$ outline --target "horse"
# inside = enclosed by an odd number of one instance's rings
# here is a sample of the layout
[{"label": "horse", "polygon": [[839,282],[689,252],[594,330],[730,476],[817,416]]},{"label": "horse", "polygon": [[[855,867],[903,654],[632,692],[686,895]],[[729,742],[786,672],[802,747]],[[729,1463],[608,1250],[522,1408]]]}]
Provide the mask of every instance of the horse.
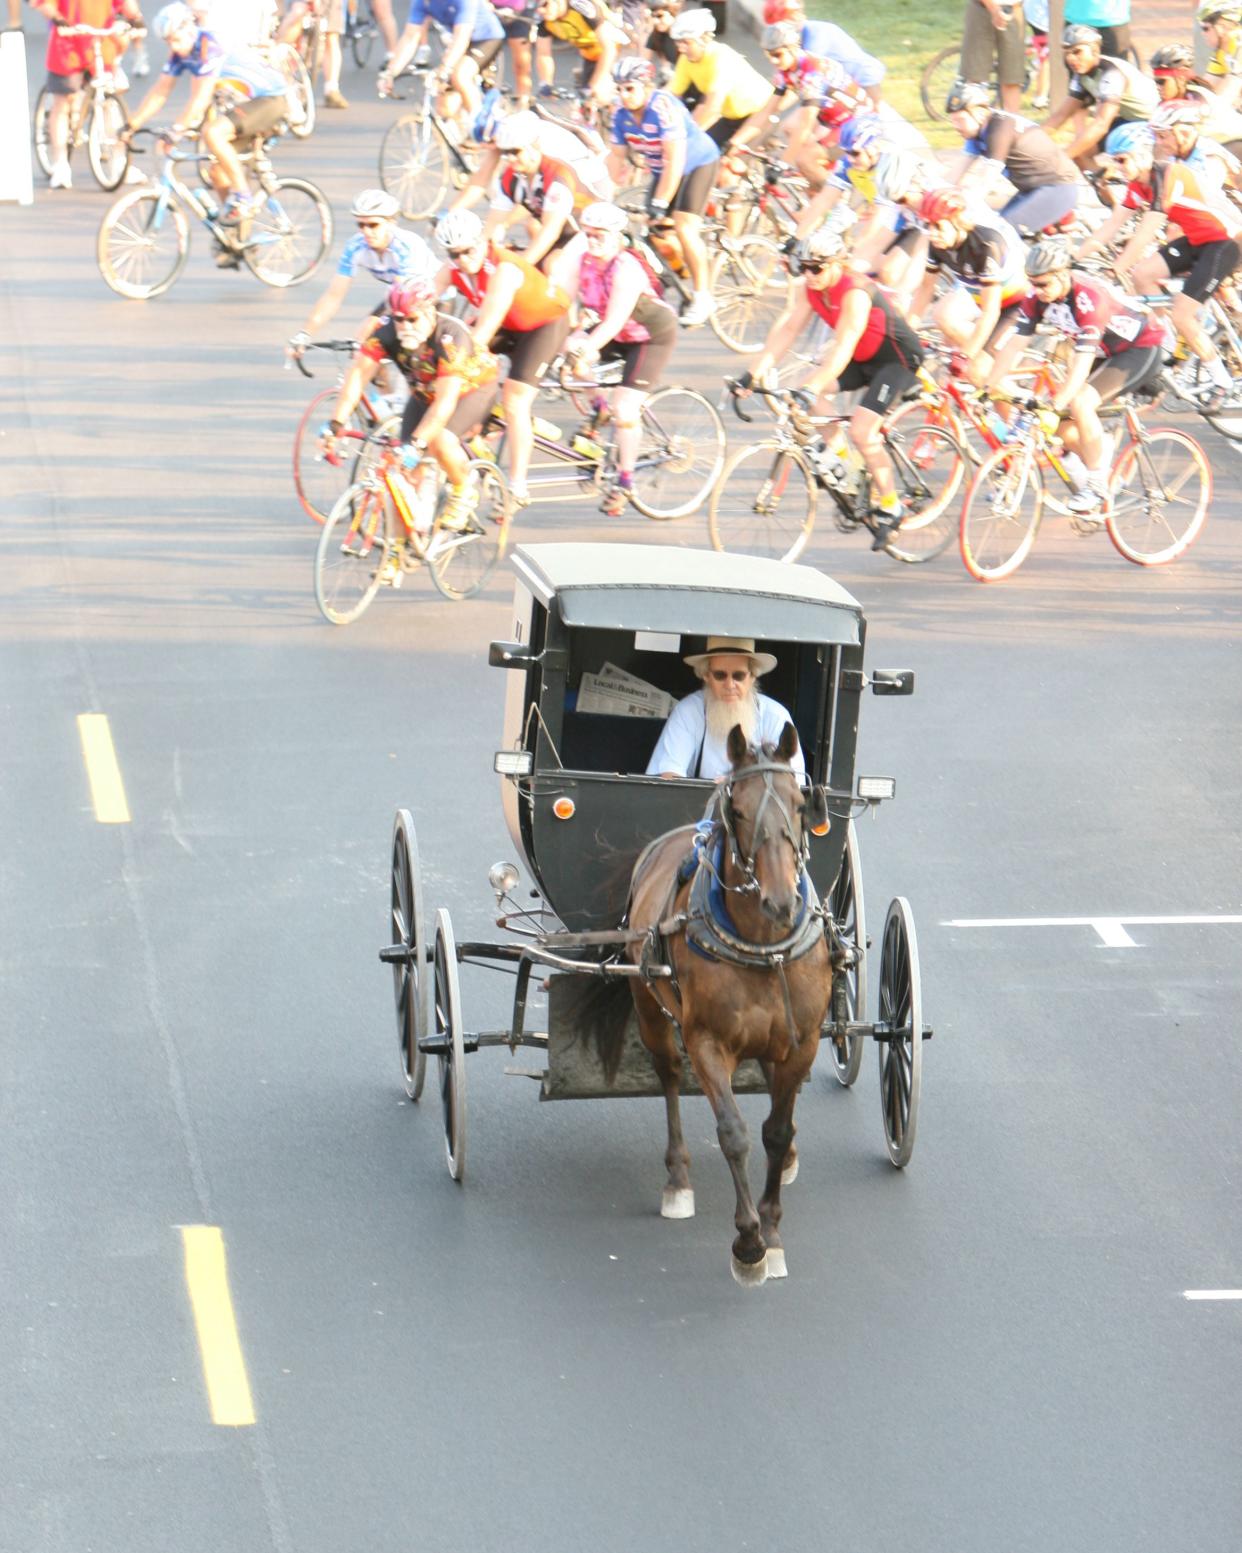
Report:
[{"label": "horse", "polygon": [[[663,1088],[669,1132],[661,1216],[684,1220],[696,1211],[679,1105],[684,1053],[716,1117],[718,1140],[735,1182],[736,1204],[731,1270],[738,1283],[751,1287],[788,1274],[781,1236],[781,1188],[798,1173],[793,1114],[798,1090],[810,1072],[830,1002],[833,968],[822,916],[806,871],[810,829],[828,818],[824,789],[804,787],[789,766],[799,747],[796,729],[788,722],[777,744],[750,748],[740,726],[732,727],[726,744],[730,765],[700,827],[681,827],[650,842],[633,867],[626,918],[626,958],[639,967],[656,962],[672,967],[672,978],[595,982],[597,1017],[586,1032],[595,1041],[606,1075],[619,1065],[629,1013],[624,994],[628,985],[641,1036]],[[761,1132],[767,1163],[764,1190],[756,1208],[748,1179],[749,1135],[732,1089],[733,1072],[747,1058],[758,1059],[767,1080],[772,1105]]]}]

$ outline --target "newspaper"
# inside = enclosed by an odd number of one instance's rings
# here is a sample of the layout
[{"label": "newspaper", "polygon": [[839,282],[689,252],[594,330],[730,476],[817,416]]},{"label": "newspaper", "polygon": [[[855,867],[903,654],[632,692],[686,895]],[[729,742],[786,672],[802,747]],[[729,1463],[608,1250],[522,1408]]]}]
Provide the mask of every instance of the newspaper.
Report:
[{"label": "newspaper", "polygon": [[667,718],[674,704],[674,697],[609,662],[605,662],[599,674],[585,672],[581,678],[576,706],[578,712],[621,716]]}]

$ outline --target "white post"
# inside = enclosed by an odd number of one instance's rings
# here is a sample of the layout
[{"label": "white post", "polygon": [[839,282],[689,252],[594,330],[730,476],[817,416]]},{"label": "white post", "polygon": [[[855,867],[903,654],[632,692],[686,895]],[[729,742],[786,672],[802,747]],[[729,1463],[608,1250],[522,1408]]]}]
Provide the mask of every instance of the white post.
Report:
[{"label": "white post", "polygon": [[11,31],[0,35],[0,201],[15,201],[26,206],[33,202],[33,173],[24,35]]}]

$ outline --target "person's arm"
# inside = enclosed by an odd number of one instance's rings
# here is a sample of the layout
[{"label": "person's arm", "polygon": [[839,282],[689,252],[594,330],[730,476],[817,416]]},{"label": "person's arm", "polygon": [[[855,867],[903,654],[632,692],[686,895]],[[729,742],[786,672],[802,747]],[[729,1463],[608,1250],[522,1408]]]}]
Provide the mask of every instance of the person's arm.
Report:
[{"label": "person's arm", "polygon": [[1113,266],[1115,276],[1124,287],[1128,284],[1131,270],[1143,257],[1163,229],[1167,218],[1160,210],[1149,210],[1141,216],[1134,231]]},{"label": "person's arm", "polygon": [[781,110],[781,96],[774,90],[768,99],[747,121],[744,126],[735,133],[729,145],[722,154],[727,154],[731,150],[739,150],[748,145],[756,136],[765,132],[776,120]]},{"label": "person's arm", "polygon": [[379,356],[360,349],[352,358],[350,366],[342,383],[329,423],[330,433],[326,438],[321,439],[327,451],[333,438],[347,421],[360,400],[364,388],[374,375],[379,363]]},{"label": "person's arm", "polygon": [[312,309],[301,330],[292,339],[286,353],[292,358],[301,356],[311,337],[322,329],[338,312],[348,292],[352,277],[337,273]]},{"label": "person's arm", "polygon": [[999,319],[1003,288],[1000,283],[981,285],[979,295],[979,317],[974,329],[962,349],[964,355],[972,362],[983,350]]},{"label": "person's arm", "polygon": [[595,63],[588,89],[595,101],[602,104],[611,100],[613,95],[612,84],[612,72],[620,52],[620,42],[613,34],[611,28],[605,25],[597,35],[601,50],[599,59]]},{"label": "person's arm", "polygon": [[451,75],[470,47],[474,23],[473,12],[469,19],[454,26],[445,47],[440,66],[440,74],[446,79]]},{"label": "person's arm", "polygon": [[579,235],[557,253],[554,254],[546,272],[552,285],[559,287],[571,297],[577,297],[580,270],[582,257],[585,252],[585,240]]},{"label": "person's arm", "polygon": [[1120,105],[1118,101],[1100,102],[1096,111],[1081,128],[1066,149],[1066,154],[1073,160],[1077,160],[1092,152],[1106,137],[1117,115]]},{"label": "person's arm", "polygon": [[464,381],[460,375],[453,373],[438,376],[435,380],[429,405],[414,434],[413,440],[415,447],[424,448],[437,438],[446,428],[456,409],[464,387]]},{"label": "person's arm", "polygon": [[521,286],[523,279],[522,271],[517,265],[502,262],[492,276],[480,307],[478,315],[470,330],[476,346],[483,349],[488,348],[494,335],[499,328]]},{"label": "person's arm", "polygon": [[[553,200],[551,190],[545,199],[544,212],[542,219],[532,234],[523,255],[530,263],[538,265],[551,250],[564,231],[573,209],[573,196],[565,189],[565,197]],[[556,184],[553,189],[564,189],[564,185]]]},{"label": "person's arm", "polygon": [[393,55],[380,73],[380,81],[389,84],[398,77],[425,42],[430,26],[430,20],[424,16],[421,22],[410,21],[403,30]]},{"label": "person's arm", "polygon": [[173,84],[173,77],[161,74],[137,108],[129,115],[127,131],[130,135],[141,127],[163,108],[171,92]]},{"label": "person's arm", "polygon": [[1048,131],[1053,131],[1069,121],[1074,116],[1084,111],[1084,106],[1081,100],[1071,95],[1066,95],[1042,122],[1041,127]]},{"label": "person's arm", "polygon": [[217,82],[217,72],[195,79],[189,99],[178,123],[173,126],[174,130],[181,126],[192,133],[198,133],[202,126],[202,121],[210,109]]},{"label": "person's arm", "polygon": [[752,380],[759,380],[778,361],[784,357],[810,319],[812,311],[805,284],[797,289],[791,301],[771,329],[760,354],[749,364],[748,371]]},{"label": "person's arm", "polygon": [[830,384],[834,384],[851,360],[870,318],[871,298],[865,289],[858,287],[845,294],[832,344],[820,367],[807,381],[805,388],[817,398],[825,392]]},{"label": "person's arm", "polygon": [[690,765],[702,744],[706,729],[704,693],[692,694],[677,703],[669,715],[647,765],[646,774],[667,779],[679,779],[688,775]]},{"label": "person's arm", "polygon": [[687,138],[683,135],[663,138],[663,164],[652,195],[652,206],[662,205],[665,213],[670,208],[683,175],[687,156]]},{"label": "person's arm", "polygon": [[1115,209],[1078,248],[1076,257],[1085,257],[1108,249],[1118,231],[1130,219],[1134,212],[1123,204],[1119,204]]},{"label": "person's arm", "polygon": [[1064,380],[1057,388],[1050,400],[1051,407],[1059,414],[1064,415],[1084,388],[1097,360],[1095,350],[1074,350],[1071,365]]}]

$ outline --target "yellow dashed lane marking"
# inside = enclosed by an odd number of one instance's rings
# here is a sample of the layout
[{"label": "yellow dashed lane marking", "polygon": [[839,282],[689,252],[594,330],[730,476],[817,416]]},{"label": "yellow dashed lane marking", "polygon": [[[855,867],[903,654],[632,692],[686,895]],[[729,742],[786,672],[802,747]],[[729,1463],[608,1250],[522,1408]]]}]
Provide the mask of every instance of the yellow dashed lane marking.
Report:
[{"label": "yellow dashed lane marking", "polygon": [[131,819],[107,717],[102,714],[82,714],[76,719],[96,817],[103,824],[128,823]]},{"label": "yellow dashed lane marking", "polygon": [[221,1426],[246,1426],[255,1424],[255,1415],[228,1284],[225,1248],[220,1228],[206,1225],[180,1226],[184,1247],[186,1280],[195,1321],[212,1421]]}]

